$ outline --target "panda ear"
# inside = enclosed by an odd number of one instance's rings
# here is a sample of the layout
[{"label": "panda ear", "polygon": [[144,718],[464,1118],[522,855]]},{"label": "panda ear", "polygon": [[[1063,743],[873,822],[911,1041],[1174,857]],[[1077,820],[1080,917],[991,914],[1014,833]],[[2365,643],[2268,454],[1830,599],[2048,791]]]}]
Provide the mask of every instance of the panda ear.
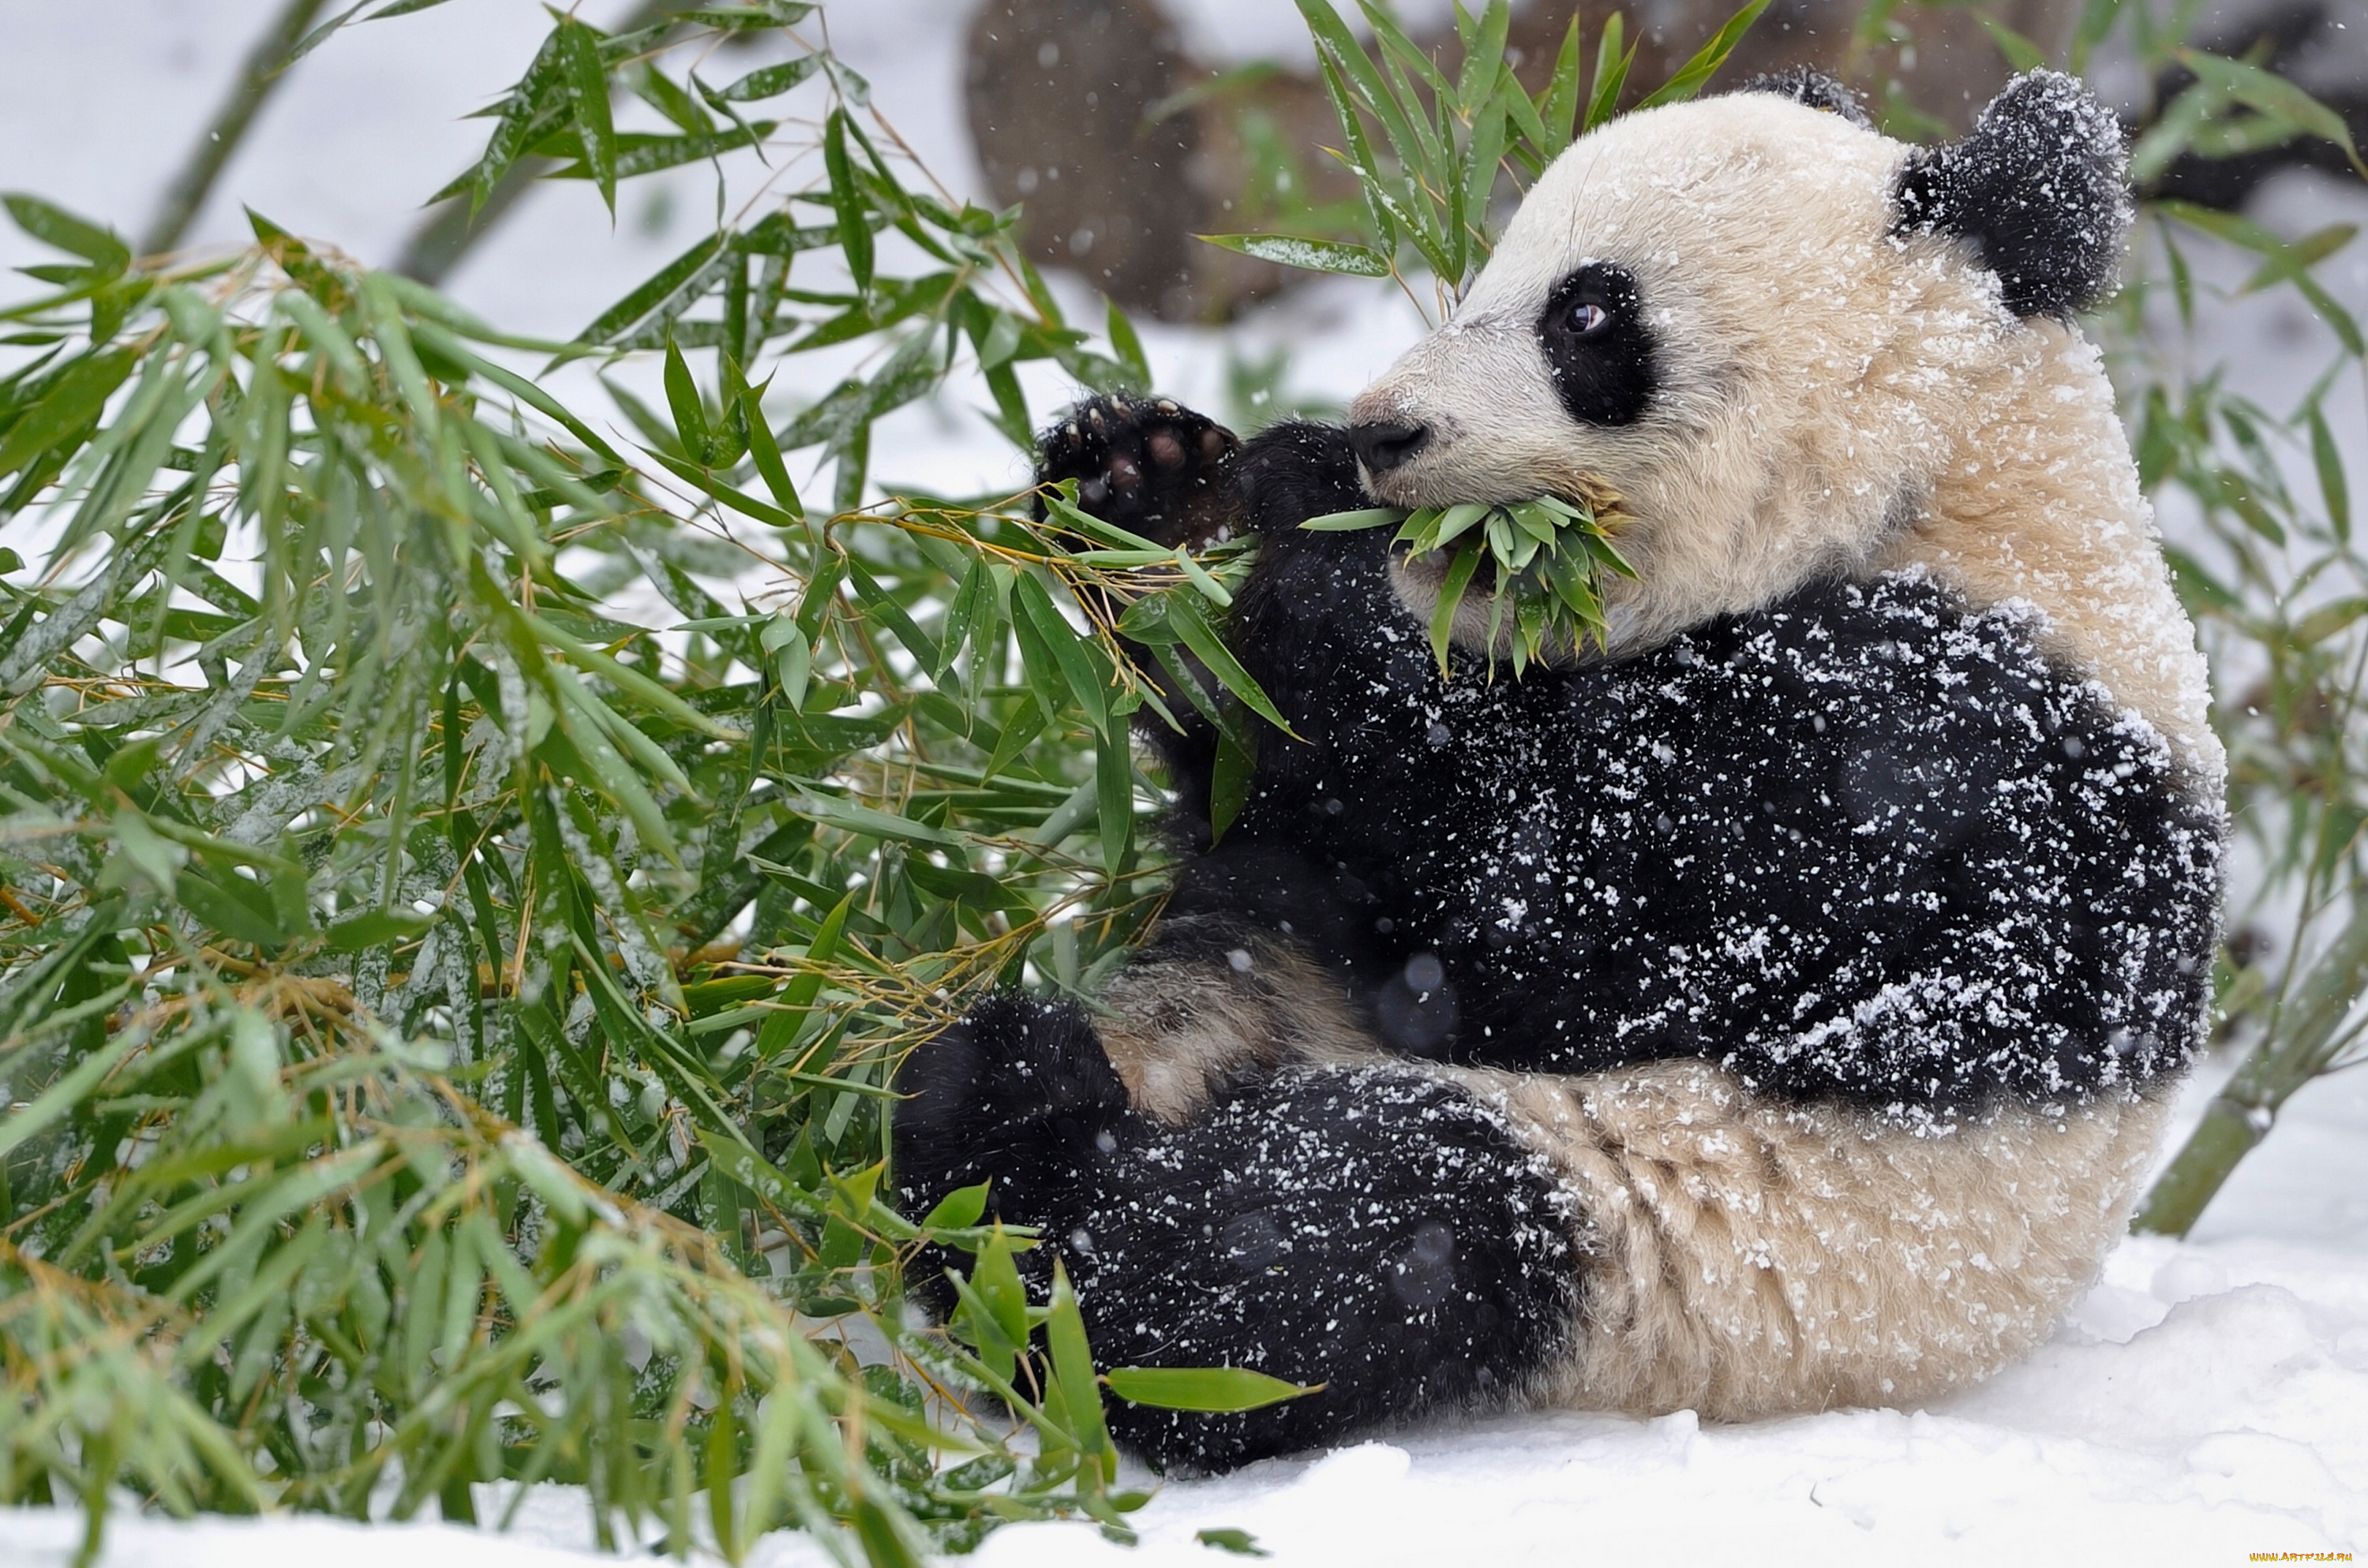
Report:
[{"label": "panda ear", "polygon": [[1984,110],[1962,141],[1911,152],[1894,186],[1892,233],[1936,233],[1962,237],[1978,246],[1984,264],[2000,278],[2004,302],[2020,315],[2067,317],[2112,292],[2132,216],[2123,130],[2116,117],[2073,77],[2042,69],[2014,79]]},{"label": "panda ear", "polygon": [[1821,111],[1833,113],[1855,125],[1867,130],[1874,129],[1856,92],[1837,79],[1807,66],[1796,66],[1780,72],[1757,75],[1733,90],[1738,93],[1767,93],[1787,97]]}]

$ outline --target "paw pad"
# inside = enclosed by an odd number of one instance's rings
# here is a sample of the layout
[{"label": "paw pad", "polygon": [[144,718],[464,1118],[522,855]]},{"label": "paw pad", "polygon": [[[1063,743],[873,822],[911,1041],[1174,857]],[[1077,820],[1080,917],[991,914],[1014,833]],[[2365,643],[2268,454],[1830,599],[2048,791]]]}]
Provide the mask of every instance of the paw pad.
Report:
[{"label": "paw pad", "polygon": [[1094,516],[1166,545],[1188,543],[1199,548],[1231,535],[1233,498],[1221,482],[1239,444],[1232,433],[1170,399],[1140,399],[1116,394],[1091,399],[1042,437],[1038,483],[1076,479],[1080,506]]}]

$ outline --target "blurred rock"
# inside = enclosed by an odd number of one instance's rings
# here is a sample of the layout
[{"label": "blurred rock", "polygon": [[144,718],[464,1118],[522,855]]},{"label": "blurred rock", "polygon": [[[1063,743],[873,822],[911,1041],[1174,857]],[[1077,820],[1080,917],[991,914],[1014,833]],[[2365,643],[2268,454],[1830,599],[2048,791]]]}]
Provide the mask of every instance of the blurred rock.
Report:
[{"label": "blurred rock", "polygon": [[[1023,244],[1038,263],[1073,269],[1126,306],[1177,322],[1223,320],[1248,301],[1284,287],[1294,275],[1195,241],[1201,232],[1258,232],[1292,214],[1356,198],[1354,182],[1322,148],[1338,142],[1338,125],[1317,78],[1280,70],[1220,73],[1189,56],[1172,19],[1155,0],[984,0],[969,35],[968,113],[982,164],[997,203],[1024,203]],[[1861,87],[1875,114],[1907,135],[1960,132],[2010,73],[2005,57],[1971,8],[1898,6],[1870,39],[1857,37],[1862,0],[1777,0],[1710,83],[1711,92],[1790,65],[1816,65]],[[1641,0],[1626,13],[1636,56],[1625,97],[1631,104],[1669,78],[1733,13],[1734,0]],[[1549,75],[1575,10],[1567,0],[1517,3],[1508,41],[1520,79],[1535,92]],[[1989,14],[2055,58],[2068,41],[2078,0],[2001,0]],[[1461,57],[1452,28],[1418,40],[1445,63]],[[1588,67],[1605,11],[1587,10]]]},{"label": "blurred rock", "polygon": [[997,204],[1026,203],[1024,243],[1035,261],[1074,269],[1130,308],[1147,308],[1170,320],[1190,320],[1201,313],[1194,289],[1192,233],[1206,227],[1204,198],[1190,176],[1201,138],[1198,116],[1155,117],[1153,110],[1185,85],[1208,74],[1185,58],[1174,28],[1152,0],[987,0],[973,19],[968,48],[967,109],[981,162]]}]

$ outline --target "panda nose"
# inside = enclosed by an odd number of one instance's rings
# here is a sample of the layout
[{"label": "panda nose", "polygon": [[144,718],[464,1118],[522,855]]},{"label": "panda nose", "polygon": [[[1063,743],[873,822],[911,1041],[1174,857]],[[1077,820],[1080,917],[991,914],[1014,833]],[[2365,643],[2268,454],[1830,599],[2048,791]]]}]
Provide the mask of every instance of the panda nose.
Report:
[{"label": "panda nose", "polygon": [[1377,476],[1405,464],[1428,445],[1431,437],[1428,426],[1390,423],[1369,423],[1353,426],[1349,433],[1350,444],[1369,474]]}]

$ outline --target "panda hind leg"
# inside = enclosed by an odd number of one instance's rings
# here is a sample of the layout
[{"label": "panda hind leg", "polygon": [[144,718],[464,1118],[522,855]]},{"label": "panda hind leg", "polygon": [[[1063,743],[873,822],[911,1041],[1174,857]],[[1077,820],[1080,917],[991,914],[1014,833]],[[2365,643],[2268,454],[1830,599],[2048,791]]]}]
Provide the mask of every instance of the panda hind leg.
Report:
[{"label": "panda hind leg", "polygon": [[1098,1362],[1105,1366],[1247,1367],[1321,1391],[1257,1411],[1222,1415],[1167,1411],[1111,1400],[1108,1415],[1114,1437],[1160,1467],[1217,1471],[1425,1414],[1490,1409],[1523,1396],[1568,1357],[1577,1324],[1579,1267],[1569,1194],[1495,1107],[1422,1068],[1393,1065],[1286,1069],[1169,1126],[1135,1115],[1079,1010],[1005,996],[915,1053],[899,1074],[895,1151],[898,1188],[916,1210],[959,1186],[993,1176],[1000,1218],[1039,1227],[1046,1244],[1020,1260],[1040,1287],[1054,1256],[1066,1262]]},{"label": "panda hind leg", "polygon": [[1086,1216],[1064,1241],[1088,1335],[1105,1366],[1246,1367],[1321,1391],[1247,1414],[1189,1414],[1111,1402],[1107,1419],[1117,1440],[1163,1467],[1215,1472],[1418,1417],[1497,1409],[1526,1397],[1571,1356],[1579,1316],[1579,1264],[1569,1195],[1496,1112],[1458,1085],[1418,1069],[1396,1065],[1289,1070],[1120,1153],[1099,1175]]}]

